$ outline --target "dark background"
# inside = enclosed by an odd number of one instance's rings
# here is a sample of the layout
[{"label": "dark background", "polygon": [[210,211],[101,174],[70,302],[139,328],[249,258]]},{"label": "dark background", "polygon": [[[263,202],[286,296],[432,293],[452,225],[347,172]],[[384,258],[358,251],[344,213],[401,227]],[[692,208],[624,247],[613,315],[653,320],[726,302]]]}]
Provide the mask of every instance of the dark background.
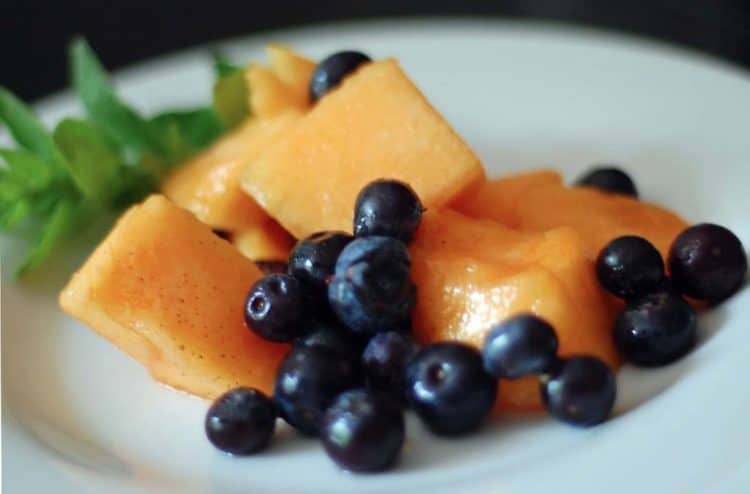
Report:
[{"label": "dark background", "polygon": [[110,69],[162,53],[193,45],[268,29],[342,20],[375,17],[432,15],[437,16],[470,15],[516,19],[549,19],[627,32],[670,41],[709,53],[750,68],[750,0],[656,0],[652,1],[592,0],[466,0],[455,2],[436,0],[421,0],[397,2],[362,0],[334,1],[264,1],[192,0],[66,1],[2,0],[0,4],[0,82],[27,100],[35,98],[66,86],[65,45],[73,34],[84,34]]}]

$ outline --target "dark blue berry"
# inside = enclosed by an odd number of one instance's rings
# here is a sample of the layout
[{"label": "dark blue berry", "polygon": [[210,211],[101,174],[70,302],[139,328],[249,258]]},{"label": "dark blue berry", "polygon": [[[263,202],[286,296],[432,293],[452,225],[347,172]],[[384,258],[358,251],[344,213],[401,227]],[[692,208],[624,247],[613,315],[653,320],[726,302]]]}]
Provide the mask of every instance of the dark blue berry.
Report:
[{"label": "dark blue berry", "polygon": [[366,385],[370,388],[383,392],[399,403],[405,399],[404,388],[404,367],[416,350],[414,343],[408,335],[401,332],[392,331],[377,334],[370,339],[362,354],[362,370]]},{"label": "dark blue berry", "polygon": [[303,333],[303,322],[306,317],[305,312],[305,300],[302,288],[298,280],[284,274],[271,274],[265,276],[256,282],[251,289],[246,299],[244,315],[246,325],[257,334],[268,340],[278,342],[287,342]]},{"label": "dark blue berry", "polygon": [[591,186],[606,192],[638,197],[637,189],[633,181],[625,172],[618,168],[614,167],[600,167],[592,170],[579,179],[577,184],[583,186]]},{"label": "dark blue berry", "polygon": [[297,242],[289,257],[289,274],[313,290],[321,292],[325,298],[328,283],[334,272],[336,261],[339,255],[346,245],[352,241],[353,237],[349,233],[335,232],[317,232]]},{"label": "dark blue berry", "polygon": [[409,253],[405,245],[398,240],[387,237],[375,236],[355,239],[344,248],[336,264],[335,274],[328,288],[329,303],[339,319],[353,331],[365,333],[388,331],[404,323],[409,317],[416,300],[416,288],[409,273],[411,263]]},{"label": "dark blue berry", "polygon": [[275,428],[276,410],[272,401],[260,391],[249,388],[237,388],[227,392],[216,400],[209,409],[206,416],[204,425],[206,436],[215,447],[222,451],[237,455],[253,453],[265,449],[269,444]]},{"label": "dark blue berry", "polygon": [[342,51],[332,55],[319,62],[315,69],[311,78],[310,87],[310,95],[311,101],[315,102],[328,92],[340,84],[343,79],[351,73],[355,71],[359,66],[372,60],[368,56],[356,51]]},{"label": "dark blue berry", "polygon": [[635,364],[645,366],[657,366],[669,364],[688,353],[695,343],[697,330],[697,316],[691,305],[678,295],[666,292],[660,292],[642,296],[629,301],[614,323],[614,340],[617,348],[627,360]]},{"label": "dark blue berry", "polygon": [[687,296],[713,303],[721,302],[736,292],[744,281],[748,267],[747,255],[739,238],[729,230],[719,225],[705,223],[693,226],[682,232],[675,240],[671,247],[668,262],[674,288]]},{"label": "dark blue berry", "polygon": [[598,358],[587,356],[577,356],[560,361],[553,374],[543,376],[541,384],[541,391],[543,402],[549,413],[559,420],[572,425],[586,427],[596,425],[606,420],[609,416],[613,407],[616,395],[616,383],[614,375],[607,365]]},{"label": "dark blue berry", "polygon": [[282,361],[277,372],[274,390],[274,399],[283,418],[291,425],[306,435],[317,435],[322,415],[325,410],[339,393],[359,386],[360,382],[356,359],[349,358],[319,348],[295,346]]},{"label": "dark blue berry", "polygon": [[497,378],[515,379],[528,375],[545,372],[556,360],[558,341],[555,331],[547,322],[540,318],[531,314],[523,314],[511,318],[494,326],[486,335],[482,352],[484,367],[489,374]]},{"label": "dark blue berry", "polygon": [[376,392],[362,389],[357,389],[339,395],[325,413],[322,422],[320,436],[327,453],[339,466],[347,470],[364,472],[384,470],[393,465],[398,457],[404,443],[405,435],[405,425],[403,415],[399,408],[386,397]]},{"label": "dark blue berry", "polygon": [[636,236],[622,236],[611,241],[600,252],[596,261],[596,271],[599,281],[603,287],[613,294],[621,298],[628,299],[651,292],[659,288],[664,280],[664,263],[660,253],[649,241],[644,238]]},{"label": "dark blue berry", "polygon": [[477,350],[464,344],[452,342],[453,343],[437,343],[424,347],[410,360],[405,370],[405,381],[407,396],[415,412],[432,431],[441,435],[454,435],[467,433],[476,429],[481,425],[492,409],[497,395],[497,381],[484,371],[481,355]]},{"label": "dark blue berry", "polygon": [[362,237],[376,235],[396,238],[408,244],[413,238],[421,219],[423,207],[416,193],[408,184],[395,180],[382,179],[371,182],[360,191],[355,204],[354,215],[354,234],[358,237]]},{"label": "dark blue berry", "polygon": [[267,261],[263,260],[254,261],[254,262],[261,272],[265,274],[282,274],[287,273],[288,267],[287,262],[283,261],[271,260]]},{"label": "dark blue berry", "polygon": [[337,321],[320,320],[312,319],[309,322],[306,334],[296,339],[294,343],[296,346],[317,348],[331,352],[353,359],[357,359],[367,344],[367,338],[353,332]]},{"label": "dark blue berry", "polygon": [[657,292],[665,292],[679,294],[674,287],[672,281],[670,277],[665,275],[658,287],[652,291]]}]

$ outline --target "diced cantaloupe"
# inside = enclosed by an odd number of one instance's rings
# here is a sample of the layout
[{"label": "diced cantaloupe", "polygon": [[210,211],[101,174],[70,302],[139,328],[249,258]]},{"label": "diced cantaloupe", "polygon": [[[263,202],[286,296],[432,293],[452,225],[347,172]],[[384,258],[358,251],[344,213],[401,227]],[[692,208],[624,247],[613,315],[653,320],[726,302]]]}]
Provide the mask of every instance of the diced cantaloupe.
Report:
[{"label": "diced cantaloupe", "polygon": [[271,219],[264,223],[249,229],[238,232],[231,236],[231,243],[244,255],[254,261],[285,261],[289,258],[289,254],[294,244],[294,240],[278,223]]},{"label": "diced cantaloupe", "polygon": [[275,344],[262,339],[246,328],[243,321],[243,303],[250,286],[261,276],[259,270],[230,244],[213,234],[210,228],[162,196],[153,196],[127,211],[62,292],[60,298],[61,307],[146,366],[155,379],[173,387],[207,398],[213,398],[235,386],[248,385],[271,393],[277,365],[287,350],[287,345]]},{"label": "diced cantaloupe", "polygon": [[296,96],[295,101],[303,102],[309,106],[310,102],[309,95],[311,78],[316,64],[311,60],[299,54],[287,47],[279,44],[271,44],[266,47],[266,52],[269,59],[271,69],[278,78],[287,85]]},{"label": "diced cantaloupe", "polygon": [[538,232],[561,226],[567,226],[576,230],[586,241],[590,255],[595,256],[606,243],[620,235],[639,235],[649,239],[666,256],[672,241],[687,225],[684,220],[667,209],[623,195],[609,194],[588,187],[565,187],[559,174],[551,170],[540,170],[488,181],[454,202],[451,207],[471,217],[490,219],[512,228],[525,231]]},{"label": "diced cantaloupe", "polygon": [[196,214],[200,219],[217,229],[233,232],[250,229],[268,219],[268,215],[239,187],[239,178],[243,165],[250,163],[265,146],[296,121],[299,113],[309,109],[307,90],[314,63],[280,45],[272,45],[267,48],[272,68],[255,65],[248,67],[244,73],[250,88],[250,106],[252,117],[230,134],[225,136],[210,148],[176,170],[162,185],[163,192],[173,201]]},{"label": "diced cantaloupe", "polygon": [[265,48],[270,62],[270,67],[257,64],[250,65],[245,72],[245,77],[249,90],[250,102],[249,106],[251,115],[257,117],[272,117],[290,109],[304,112],[310,107],[309,86],[311,76],[315,66],[314,62],[281,45],[272,44]]},{"label": "diced cantaloupe", "polygon": [[562,184],[562,178],[559,173],[553,170],[542,169],[487,181],[470,193],[463,196],[451,206],[460,212],[473,217],[491,219],[499,222],[511,228],[519,228],[520,222],[518,215],[518,206],[524,199],[525,194],[531,189],[540,185],[553,184]]},{"label": "diced cantaloupe", "polygon": [[180,206],[191,211],[202,221],[216,229],[230,231],[238,231],[250,229],[267,220],[268,216],[253,199],[242,190],[240,181],[245,165],[253,160],[266,146],[293,126],[300,118],[298,113],[289,111],[272,118],[256,118],[249,120],[231,133],[223,137],[210,148],[177,169],[162,185],[162,191],[170,199]]},{"label": "diced cantaloupe", "polygon": [[[449,210],[431,210],[426,213],[410,250],[412,255],[412,275],[418,287],[416,308],[413,317],[414,334],[421,341],[459,340],[480,347],[489,328],[495,323],[519,313],[532,312],[549,321],[557,331],[562,355],[589,354],[598,356],[614,368],[620,363],[612,341],[611,329],[616,309],[597,283],[592,261],[586,252],[587,248],[580,236],[570,228],[558,228],[545,233],[527,233],[511,230],[493,221],[473,219]],[[537,378],[501,383],[499,405],[500,410],[538,410],[541,406]]]},{"label": "diced cantaloupe", "polygon": [[250,109],[251,115],[262,118],[275,116],[287,110],[291,107],[301,111],[307,108],[307,104],[269,68],[259,65],[253,65],[246,70],[246,79],[250,88]]},{"label": "diced cantaloupe", "polygon": [[684,219],[664,208],[627,196],[605,193],[595,189],[586,187],[567,187],[557,184],[547,184],[538,186],[528,190],[518,208],[519,227],[526,231],[544,231],[557,226],[568,226],[575,229],[586,241],[591,256],[595,256],[610,240],[623,235],[638,235],[646,238],[653,243],[665,258],[675,237],[688,226]]},{"label": "diced cantaloupe", "polygon": [[320,230],[338,230],[351,231],[355,198],[363,186],[377,178],[396,178],[411,184],[427,207],[436,207],[446,204],[467,188],[483,178],[483,170],[477,157],[425,98],[403,72],[394,59],[364,65],[343,81],[342,85],[327,94],[288,132],[248,167],[243,178],[243,187],[267,211],[298,239]]}]

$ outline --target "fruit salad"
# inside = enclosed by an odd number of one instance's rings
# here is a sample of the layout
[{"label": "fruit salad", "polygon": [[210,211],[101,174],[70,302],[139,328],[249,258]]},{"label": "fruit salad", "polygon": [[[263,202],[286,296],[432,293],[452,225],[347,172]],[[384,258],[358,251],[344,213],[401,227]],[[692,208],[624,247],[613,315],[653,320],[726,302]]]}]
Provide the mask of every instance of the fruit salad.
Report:
[{"label": "fruit salad", "polygon": [[599,425],[610,417],[617,393],[616,374],[621,365],[662,366],[681,358],[694,347],[699,330],[696,311],[724,301],[739,289],[747,274],[747,253],[735,234],[717,224],[692,225],[673,211],[639,199],[637,185],[621,167],[602,164],[569,186],[554,169],[488,179],[479,158],[416,87],[395,59],[373,60],[362,52],[340,51],[316,63],[281,45],[268,48],[269,62],[232,71],[233,83],[247,90],[239,107],[222,102],[223,116],[237,121],[232,130],[167,175],[157,192],[129,209],[61,292],[61,308],[143,364],[157,381],[212,401],[205,418],[204,433],[217,449],[233,455],[256,455],[272,444],[278,418],[304,435],[318,438],[333,462],[350,471],[380,471],[396,465],[405,440],[404,413],[414,413],[436,435],[455,437],[476,433],[489,420],[502,420],[503,413],[546,413],[566,424],[582,427]]}]

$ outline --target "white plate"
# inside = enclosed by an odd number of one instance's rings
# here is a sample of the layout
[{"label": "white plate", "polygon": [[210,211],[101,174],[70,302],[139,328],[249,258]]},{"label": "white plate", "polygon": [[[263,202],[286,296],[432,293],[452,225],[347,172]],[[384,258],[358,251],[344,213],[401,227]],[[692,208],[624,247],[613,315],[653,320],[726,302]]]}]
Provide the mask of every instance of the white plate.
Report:
[{"label": "white plate", "polygon": [[[154,384],[140,366],[59,311],[55,295],[64,280],[60,272],[42,272],[24,286],[14,285],[8,274],[18,255],[18,244],[3,244],[5,267],[2,284],[3,468],[7,492],[103,493],[176,492],[187,494],[251,492],[550,492],[725,492],[750,490],[750,428],[745,424],[750,402],[744,377],[750,345],[750,293],[747,289],[716,311],[702,317],[704,340],[698,349],[677,365],[657,371],[622,370],[619,377],[618,415],[602,427],[580,431],[546,419],[500,420],[472,438],[450,441],[428,437],[416,422],[409,423],[408,444],[399,469],[382,475],[350,475],[335,469],[316,444],[283,432],[267,455],[244,459],[227,458],[213,449],[203,437],[202,422],[207,403]],[[710,220],[729,226],[750,246],[750,81],[746,74],[721,63],[673,48],[606,34],[550,26],[493,22],[408,22],[338,26],[263,35],[225,45],[227,53],[240,59],[259,59],[264,41],[286,41],[317,58],[340,48],[359,48],[377,57],[396,55],[412,77],[481,156],[492,174],[545,165],[560,167],[570,178],[601,159],[622,162],[631,171],[645,196],[677,209],[693,221]],[[210,77],[207,51],[196,50],[123,71],[117,81],[125,97],[147,111],[208,100]],[[38,106],[48,122],[76,108],[67,94]]]}]

